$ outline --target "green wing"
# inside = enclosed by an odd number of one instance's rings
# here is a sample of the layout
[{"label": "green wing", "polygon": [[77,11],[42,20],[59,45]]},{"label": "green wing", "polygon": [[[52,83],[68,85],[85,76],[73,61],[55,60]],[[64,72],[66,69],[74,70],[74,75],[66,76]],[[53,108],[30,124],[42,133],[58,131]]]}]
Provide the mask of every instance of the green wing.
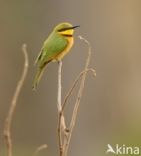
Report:
[{"label": "green wing", "polygon": [[43,65],[53,60],[54,58],[55,57],[60,53],[67,47],[68,43],[67,39],[66,39],[62,36],[58,34],[53,32],[49,37],[44,43],[40,53],[37,58],[35,62],[36,63],[37,63],[39,67],[45,66]]}]

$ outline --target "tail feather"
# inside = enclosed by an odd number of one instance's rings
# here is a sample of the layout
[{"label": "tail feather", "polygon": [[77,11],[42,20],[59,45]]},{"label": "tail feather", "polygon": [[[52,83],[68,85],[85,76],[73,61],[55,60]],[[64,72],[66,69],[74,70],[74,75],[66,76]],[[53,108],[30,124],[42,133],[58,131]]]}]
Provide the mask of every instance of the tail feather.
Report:
[{"label": "tail feather", "polygon": [[42,76],[45,69],[45,66],[41,68],[38,68],[37,72],[34,79],[32,87],[33,90],[36,90],[38,84]]}]

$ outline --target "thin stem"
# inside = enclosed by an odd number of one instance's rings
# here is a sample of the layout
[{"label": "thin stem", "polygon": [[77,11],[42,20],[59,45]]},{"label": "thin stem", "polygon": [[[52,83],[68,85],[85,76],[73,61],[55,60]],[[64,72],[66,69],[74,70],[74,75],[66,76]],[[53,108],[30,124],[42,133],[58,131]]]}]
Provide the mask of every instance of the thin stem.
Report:
[{"label": "thin stem", "polygon": [[62,155],[62,139],[61,124],[61,116],[62,116],[61,112],[62,108],[61,103],[61,90],[62,92],[61,87],[62,89],[61,80],[61,75],[62,67],[62,63],[60,60],[58,63],[58,95],[57,99],[58,113],[58,134],[59,146],[60,156]]},{"label": "thin stem", "polygon": [[39,148],[38,146],[34,154],[32,155],[34,156],[38,155],[39,152],[49,147],[48,146],[47,144],[42,144],[44,145],[40,145]]},{"label": "thin stem", "polygon": [[[67,141],[65,147],[65,156],[67,156],[68,149],[70,144],[70,141],[72,134],[73,129],[76,122],[76,118],[78,113],[78,110],[80,103],[82,95],[84,89],[85,81],[87,73],[87,72],[84,72],[84,73],[81,80],[80,85],[80,86],[77,97],[73,111],[71,120],[69,128],[69,132],[67,137]],[[84,70],[85,71],[88,69],[89,64],[91,56],[91,48],[90,44],[87,40],[80,36],[78,37],[85,42],[86,43],[87,43],[89,49],[88,50],[88,54],[85,65]]]},{"label": "thin stem", "polygon": [[96,75],[96,71],[92,68],[88,68],[88,69],[81,72],[80,73],[76,79],[75,80],[72,86],[65,97],[62,105],[62,111],[63,113],[66,106],[67,102],[70,96],[71,96],[74,89],[84,74],[84,73],[88,72],[92,72],[92,73],[95,78]]},{"label": "thin stem", "polygon": [[17,85],[16,89],[14,93],[13,99],[12,99],[11,103],[7,117],[5,121],[4,132],[5,141],[7,146],[8,154],[8,156],[12,156],[12,145],[11,130],[11,126],[13,117],[17,103],[18,98],[24,83],[25,79],[27,75],[29,63],[28,58],[26,47],[25,43],[22,47],[22,51],[24,55],[25,62],[24,63],[23,71],[20,79]]},{"label": "thin stem", "polygon": [[61,79],[62,65],[62,61],[59,61],[58,64],[58,100],[57,98],[58,106],[58,112],[60,112],[62,108],[61,103],[61,90],[62,88]]}]

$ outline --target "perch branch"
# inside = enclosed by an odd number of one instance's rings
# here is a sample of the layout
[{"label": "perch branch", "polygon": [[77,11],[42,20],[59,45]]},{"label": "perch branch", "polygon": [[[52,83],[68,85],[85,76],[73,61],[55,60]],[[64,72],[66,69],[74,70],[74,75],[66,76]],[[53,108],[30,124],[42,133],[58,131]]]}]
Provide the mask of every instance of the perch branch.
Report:
[{"label": "perch branch", "polygon": [[22,74],[20,79],[17,85],[16,89],[14,93],[13,99],[12,99],[11,103],[7,117],[5,121],[4,132],[4,136],[8,152],[8,156],[12,156],[12,144],[11,131],[11,127],[12,121],[16,106],[18,98],[24,83],[25,79],[27,75],[29,60],[28,62],[28,56],[26,48],[26,46],[27,45],[23,44],[22,49],[23,55],[24,53],[24,58],[25,60]]},{"label": "perch branch", "polygon": [[71,120],[69,128],[68,135],[67,135],[64,147],[65,151],[63,152],[65,153],[64,156],[67,156],[68,149],[70,142],[70,141],[72,134],[73,129],[76,122],[76,118],[78,113],[78,110],[80,103],[82,95],[84,89],[85,81],[87,73],[86,71],[88,70],[89,62],[90,64],[91,52],[91,47],[89,42],[84,38],[80,36],[78,37],[85,42],[88,46],[88,54],[85,65],[83,72],[84,70],[84,74],[82,76],[81,83],[80,81],[80,86],[77,97],[74,107]]},{"label": "perch branch", "polygon": [[59,61],[58,64],[58,96],[57,100],[58,104],[58,112],[61,112],[62,107],[61,104],[61,90],[62,88],[61,79],[62,65],[62,61]]},{"label": "perch branch", "polygon": [[60,156],[62,155],[62,140],[61,125],[61,108],[62,110],[61,101],[61,87],[62,89],[61,82],[61,75],[62,67],[62,63],[60,60],[58,63],[58,93],[57,102],[58,106],[57,104],[58,108],[58,116],[59,114],[58,121],[59,119],[58,124],[58,134],[59,146]]},{"label": "perch branch", "polygon": [[63,141],[63,132],[66,127],[65,123],[65,119],[63,114],[62,111],[62,105],[61,98],[62,86],[61,79],[62,65],[62,61],[59,61],[58,68],[58,95],[57,100],[58,106],[57,104],[58,108],[58,134],[59,146],[60,156],[62,156],[63,152],[63,145],[62,147]]},{"label": "perch branch", "polygon": [[[82,97],[82,95],[84,88],[86,76],[88,72],[91,72],[95,78],[96,74],[96,72],[93,68],[89,68],[88,69],[91,56],[91,47],[88,41],[82,37],[80,36],[78,37],[86,43],[87,43],[88,47],[88,55],[86,61],[85,66],[83,70],[78,76],[75,80],[72,86],[65,97],[63,102],[62,104],[61,97],[61,90],[62,86],[61,81],[61,77],[62,63],[60,60],[58,67],[58,91],[57,98],[58,116],[58,132],[59,148],[60,156],[67,156],[68,150],[70,143],[70,141],[72,133],[76,120],[76,119],[78,112],[79,105]],[[71,120],[69,126],[70,127],[66,127],[64,112],[64,111],[66,107],[67,102],[69,98],[70,96],[71,98],[72,93],[76,86],[80,81],[80,86],[78,92],[76,100],[72,114]]]}]

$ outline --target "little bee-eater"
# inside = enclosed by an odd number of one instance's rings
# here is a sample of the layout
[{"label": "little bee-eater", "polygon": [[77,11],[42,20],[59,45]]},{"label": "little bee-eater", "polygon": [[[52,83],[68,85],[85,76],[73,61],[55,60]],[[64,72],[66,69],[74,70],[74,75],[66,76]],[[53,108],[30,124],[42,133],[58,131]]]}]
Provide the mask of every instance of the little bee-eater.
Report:
[{"label": "little bee-eater", "polygon": [[35,62],[35,65],[36,63],[38,67],[37,72],[34,79],[33,84],[33,89],[37,89],[36,88],[43,73],[45,69],[45,68],[49,62],[54,61],[60,61],[70,50],[73,44],[73,39],[74,41],[73,35],[75,27],[76,28],[80,26],[73,26],[69,23],[59,23],[53,30],[53,31],[45,41],[37,58]]}]

